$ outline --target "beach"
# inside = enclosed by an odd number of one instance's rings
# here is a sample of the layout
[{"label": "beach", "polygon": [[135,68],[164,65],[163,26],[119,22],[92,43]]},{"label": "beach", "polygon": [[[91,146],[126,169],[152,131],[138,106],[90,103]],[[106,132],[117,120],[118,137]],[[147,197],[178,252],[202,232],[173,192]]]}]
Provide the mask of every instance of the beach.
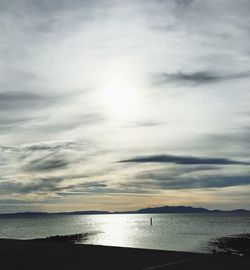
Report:
[{"label": "beach", "polygon": [[1,269],[7,270],[22,269],[49,269],[87,269],[92,270],[107,269],[142,270],[165,269],[190,269],[194,270],[199,269],[229,269],[250,270],[250,256],[222,255],[217,255],[186,252],[164,251],[145,249],[126,248],[91,245],[77,245],[72,243],[32,240],[18,240],[0,239],[0,261]]}]

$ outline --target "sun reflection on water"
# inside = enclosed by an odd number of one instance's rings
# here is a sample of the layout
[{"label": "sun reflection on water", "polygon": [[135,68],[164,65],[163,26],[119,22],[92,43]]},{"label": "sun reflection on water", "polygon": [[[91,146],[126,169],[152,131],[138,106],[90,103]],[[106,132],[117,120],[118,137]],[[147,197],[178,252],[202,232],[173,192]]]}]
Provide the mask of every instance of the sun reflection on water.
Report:
[{"label": "sun reflection on water", "polygon": [[[145,234],[145,231],[147,231],[147,234],[152,236],[153,228],[150,224],[150,219],[146,216],[143,218],[138,219],[137,215],[126,215],[120,214],[122,215],[106,215],[101,217],[99,216],[92,217],[92,221],[89,228],[93,229],[98,233],[94,235],[89,239],[88,238],[87,244],[105,245],[112,246],[119,246],[134,247],[138,245],[143,245],[142,241],[143,239],[142,234]],[[85,222],[86,225],[86,219]]]}]

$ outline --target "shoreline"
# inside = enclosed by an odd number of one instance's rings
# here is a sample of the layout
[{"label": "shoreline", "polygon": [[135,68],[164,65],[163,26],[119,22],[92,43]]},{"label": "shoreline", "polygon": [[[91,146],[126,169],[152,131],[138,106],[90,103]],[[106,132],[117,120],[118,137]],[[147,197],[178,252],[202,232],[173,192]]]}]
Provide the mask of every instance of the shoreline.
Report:
[{"label": "shoreline", "polygon": [[238,268],[242,270],[246,269],[250,269],[250,257],[244,256],[243,257],[231,255],[217,255],[187,252],[167,251],[144,249],[117,247],[90,245],[79,245],[68,242],[42,241],[40,240],[22,240],[0,239],[0,259],[1,267],[6,270],[23,269],[49,269],[71,269],[78,268],[94,270],[105,269],[118,269],[138,270],[161,269],[204,269],[225,269],[229,270]]}]

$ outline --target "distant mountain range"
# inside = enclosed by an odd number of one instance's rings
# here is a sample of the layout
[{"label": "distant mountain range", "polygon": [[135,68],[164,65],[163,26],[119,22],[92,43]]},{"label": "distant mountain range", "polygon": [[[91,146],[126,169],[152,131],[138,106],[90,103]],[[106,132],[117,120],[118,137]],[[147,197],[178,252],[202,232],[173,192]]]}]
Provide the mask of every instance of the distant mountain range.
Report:
[{"label": "distant mountain range", "polygon": [[14,213],[0,214],[0,217],[23,217],[34,216],[55,215],[86,215],[107,214],[158,214],[179,213],[250,213],[250,210],[242,209],[228,210],[230,211],[221,210],[217,209],[215,210],[211,210],[204,208],[199,208],[188,206],[162,206],[164,207],[159,207],[145,208],[133,211],[112,212],[110,211],[98,211],[94,210],[86,211],[62,212],[53,213],[45,212],[26,212]]}]

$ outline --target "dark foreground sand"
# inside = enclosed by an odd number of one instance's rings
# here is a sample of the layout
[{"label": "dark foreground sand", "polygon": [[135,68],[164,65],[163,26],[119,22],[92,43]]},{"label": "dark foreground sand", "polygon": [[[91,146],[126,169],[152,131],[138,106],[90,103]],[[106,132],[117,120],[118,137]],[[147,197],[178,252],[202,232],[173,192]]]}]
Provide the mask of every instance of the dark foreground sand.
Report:
[{"label": "dark foreground sand", "polygon": [[75,245],[71,243],[61,243],[31,240],[10,240],[0,239],[0,269],[3,270],[15,269],[19,270],[40,269],[52,270],[61,269],[117,269],[132,269],[150,270],[157,269],[191,269],[193,270],[200,269],[204,270],[209,269],[214,270],[219,269],[231,270],[229,269],[246,270],[250,270],[250,257],[244,257],[228,255],[208,255],[182,252],[160,251],[140,249],[124,248],[84,245]]}]

